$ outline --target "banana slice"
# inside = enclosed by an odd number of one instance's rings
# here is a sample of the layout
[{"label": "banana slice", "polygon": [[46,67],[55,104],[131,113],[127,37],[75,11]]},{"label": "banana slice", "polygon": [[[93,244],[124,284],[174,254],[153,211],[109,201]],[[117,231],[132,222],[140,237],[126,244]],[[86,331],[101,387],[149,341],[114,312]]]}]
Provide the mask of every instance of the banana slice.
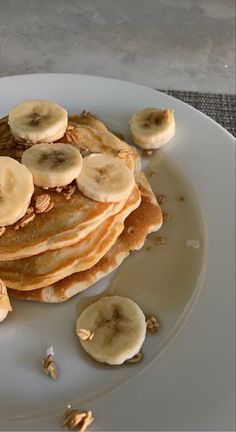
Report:
[{"label": "banana slice", "polygon": [[94,200],[102,202],[118,202],[127,198],[131,193],[135,185],[135,182],[133,174],[122,160],[103,154],[93,154],[83,158],[83,166],[80,174],[76,181],[79,190],[88,197]]},{"label": "banana slice", "polygon": [[12,133],[17,141],[25,142],[31,145],[35,143],[46,142],[52,142],[61,138],[64,134],[66,130],[68,122],[68,117],[67,112],[65,109],[53,102],[45,100],[27,100],[14,107],[9,114],[8,122]]},{"label": "banana slice", "polygon": [[14,159],[2,156],[0,158],[0,227],[10,225],[15,223],[22,217],[24,216],[29,205],[34,190],[33,179],[29,170]]},{"label": "banana slice", "polygon": [[[111,365],[120,365],[138,353],[144,341],[146,333],[146,323],[144,314],[137,304],[128,298],[118,296],[102,297],[83,311],[79,317],[76,324],[76,331],[80,338],[80,342],[84,350],[92,357],[99,362],[107,363]],[[87,330],[92,337],[85,338],[80,335],[86,333],[80,330]]]},{"label": "banana slice", "polygon": [[71,145],[62,143],[52,144],[44,143],[46,144],[37,144],[27,149],[22,156],[22,164],[26,166],[31,172],[33,176],[33,180],[35,185],[43,187],[49,187],[64,186],[69,184],[79,175],[82,168],[82,157],[79,150]]},{"label": "banana slice", "polygon": [[8,314],[9,311],[12,311],[12,309],[7,291],[6,287],[3,281],[0,278],[0,322],[4,320]]},{"label": "banana slice", "polygon": [[172,110],[167,109],[163,110],[155,108],[146,108],[146,109],[136,112],[132,117],[129,123],[130,127],[131,136],[134,143],[138,146],[144,149],[157,149],[165,144],[174,136],[175,132],[175,122]]}]

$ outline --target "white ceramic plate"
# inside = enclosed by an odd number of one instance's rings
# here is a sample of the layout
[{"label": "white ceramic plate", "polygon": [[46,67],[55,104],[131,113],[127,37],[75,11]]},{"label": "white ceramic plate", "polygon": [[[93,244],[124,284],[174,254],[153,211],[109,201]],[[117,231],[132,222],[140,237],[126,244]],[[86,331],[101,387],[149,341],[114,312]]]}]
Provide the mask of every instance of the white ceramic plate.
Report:
[{"label": "white ceramic plate", "polygon": [[[67,404],[93,410],[95,419],[92,430],[233,430],[234,354],[233,346],[234,320],[234,141],[231,135],[207,117],[177,100],[151,89],[125,82],[87,76],[64,74],[45,74],[0,78],[1,116],[5,116],[13,105],[27,98],[42,98],[54,100],[65,107],[72,113],[86,109],[98,115],[114,130],[124,133],[128,140],[128,120],[133,112],[147,106],[169,107],[174,109],[177,127],[176,137],[150,161],[143,161],[155,193],[163,193],[168,197],[164,209],[172,214],[171,220],[165,224],[160,234],[166,237],[168,243],[148,249],[155,242],[155,235],[149,238],[143,250],[131,255],[116,272],[65,304],[50,305],[13,301],[13,311],[0,328],[0,418],[1,430],[59,430],[61,417]],[[161,330],[156,336],[148,337],[143,348],[144,360],[139,364],[117,368],[99,367],[85,358],[74,335],[75,320],[83,299],[104,292],[109,285],[115,293],[129,296],[138,302],[146,312],[157,314],[161,322]],[[49,345],[54,345],[56,358],[60,371],[60,379],[55,383],[41,372],[41,359]],[[199,240],[200,248],[186,247],[187,239]],[[193,308],[204,279],[204,283],[197,305]],[[191,317],[182,332],[178,333],[191,313]],[[184,196],[184,202],[178,200],[178,196]]]}]

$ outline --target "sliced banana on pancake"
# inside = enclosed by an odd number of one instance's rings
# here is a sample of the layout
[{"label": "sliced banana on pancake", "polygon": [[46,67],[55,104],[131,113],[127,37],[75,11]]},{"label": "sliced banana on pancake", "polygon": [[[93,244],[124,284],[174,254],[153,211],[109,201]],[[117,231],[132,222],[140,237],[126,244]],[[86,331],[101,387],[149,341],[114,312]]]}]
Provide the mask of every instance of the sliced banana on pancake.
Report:
[{"label": "sliced banana on pancake", "polygon": [[[130,359],[138,353],[145,339],[146,331],[146,324],[145,317],[142,311],[136,303],[128,298],[117,296],[111,296],[109,297],[103,297],[85,309],[78,318],[76,325],[76,330],[77,334],[80,338],[80,342],[84,350],[92,357],[99,362],[107,363],[111,365],[119,365]],[[93,335],[93,337],[83,338],[86,330],[88,335]]]},{"label": "sliced banana on pancake", "polygon": [[15,160],[9,157],[0,156],[0,227],[10,225],[15,223],[22,217],[24,216],[29,205],[34,189],[33,180],[32,175],[28,169]]},{"label": "sliced banana on pancake", "polygon": [[105,202],[118,202],[127,198],[131,193],[135,185],[134,177],[132,173],[122,160],[103,154],[93,154],[84,158],[81,172],[76,181],[79,190],[88,197],[96,201]]},{"label": "sliced banana on pancake", "polygon": [[45,143],[43,144],[37,144],[29,148],[23,153],[22,160],[22,164],[26,166],[31,171],[35,185],[43,187],[49,187],[64,186],[70,183],[80,174],[82,167],[82,162],[83,160],[80,151],[71,145],[62,143],[52,144]]},{"label": "sliced banana on pancake", "polygon": [[65,109],[53,102],[45,100],[27,100],[12,108],[9,114],[8,122],[12,133],[17,141],[25,142],[31,145],[35,143],[46,142],[52,142],[61,138],[64,134],[66,130],[68,122],[68,117],[67,112]]},{"label": "sliced banana on pancake", "polygon": [[155,108],[147,108],[142,110],[135,113],[134,114],[129,122],[131,135],[133,142],[138,146],[144,149],[156,149],[167,143],[175,134],[175,122],[174,118],[173,111],[168,109],[163,110]]},{"label": "sliced banana on pancake", "polygon": [[0,322],[4,320],[7,316],[9,311],[12,311],[12,309],[7,291],[6,287],[3,281],[0,278]]}]

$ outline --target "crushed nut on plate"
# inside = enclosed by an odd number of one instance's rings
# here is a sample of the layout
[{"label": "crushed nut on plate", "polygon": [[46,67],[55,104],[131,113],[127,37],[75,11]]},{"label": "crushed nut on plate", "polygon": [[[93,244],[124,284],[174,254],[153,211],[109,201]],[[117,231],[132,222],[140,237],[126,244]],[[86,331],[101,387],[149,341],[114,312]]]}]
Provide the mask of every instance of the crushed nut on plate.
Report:
[{"label": "crushed nut on plate", "polygon": [[188,247],[192,247],[196,249],[199,249],[200,247],[200,242],[199,240],[189,239],[186,242],[186,246]]},{"label": "crushed nut on plate", "polygon": [[162,205],[163,204],[166,202],[166,196],[163,194],[159,194],[158,196],[157,194],[157,198],[156,196],[158,204]]},{"label": "crushed nut on plate", "polygon": [[71,409],[71,408],[70,404],[68,406],[63,417],[62,423],[62,427],[68,429],[72,429],[76,427],[79,427],[78,431],[81,432],[85,432],[87,428],[93,421],[94,420],[91,411],[81,411],[78,409]]},{"label": "crushed nut on plate", "polygon": [[147,316],[146,319],[147,326],[147,330],[152,334],[153,334],[157,333],[160,327],[160,324],[157,319],[153,316]]},{"label": "crushed nut on plate", "polygon": [[162,245],[166,243],[168,241],[163,237],[158,237],[155,239],[155,243],[158,245]]},{"label": "crushed nut on plate", "polygon": [[51,346],[47,351],[46,355],[47,355],[45,359],[43,359],[42,363],[43,367],[43,371],[48,375],[50,375],[53,380],[57,380],[59,377],[58,371],[56,366],[54,360],[53,361],[54,355],[53,349]]},{"label": "crushed nut on plate", "polygon": [[133,364],[139,362],[143,357],[143,356],[142,352],[138,352],[135,356],[130,359],[126,360],[125,363],[128,364]]},{"label": "crushed nut on plate", "polygon": [[171,218],[171,214],[169,213],[163,213],[163,220],[164,222],[168,222]]},{"label": "crushed nut on plate", "polygon": [[148,172],[148,174],[151,178],[152,177],[155,175],[156,171],[154,170],[150,170],[152,171]]},{"label": "crushed nut on plate", "polygon": [[87,329],[86,329],[81,328],[77,330],[77,335],[78,335],[80,339],[85,340],[92,340],[94,336],[94,332],[91,331]]},{"label": "crushed nut on plate", "polygon": [[177,197],[177,200],[180,202],[182,202],[186,199],[182,196],[178,196],[180,197]]},{"label": "crushed nut on plate", "polygon": [[143,153],[144,157],[150,157],[154,154],[154,150],[143,150]]}]

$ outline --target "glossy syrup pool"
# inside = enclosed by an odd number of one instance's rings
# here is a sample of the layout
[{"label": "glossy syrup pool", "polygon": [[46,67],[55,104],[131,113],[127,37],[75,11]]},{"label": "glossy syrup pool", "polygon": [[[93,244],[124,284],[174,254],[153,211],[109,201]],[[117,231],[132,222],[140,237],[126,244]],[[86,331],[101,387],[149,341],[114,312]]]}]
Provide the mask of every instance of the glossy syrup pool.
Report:
[{"label": "glossy syrup pool", "polygon": [[[77,406],[88,406],[95,399],[115,389],[143,370],[161,353],[174,338],[191,311],[202,284],[207,255],[207,236],[201,209],[191,182],[180,167],[163,151],[158,151],[153,157],[144,161],[144,169],[156,195],[162,194],[167,198],[162,207],[163,212],[170,214],[170,218],[158,232],[149,235],[142,249],[129,255],[116,271],[107,276],[79,295],[67,302],[55,305],[13,301],[13,312],[1,326],[0,341],[1,347],[0,354],[2,370],[6,371],[1,377],[1,388],[5,396],[0,405],[0,419],[9,418],[35,418],[43,416],[61,413],[69,402]],[[157,334],[147,336],[142,348],[143,360],[138,364],[113,367],[99,364],[92,360],[83,352],[75,332],[76,319],[82,310],[92,302],[103,295],[119,295],[128,297],[137,302],[145,314],[152,314],[159,319],[161,326]],[[60,377],[57,382],[52,382],[42,371],[41,361],[45,354],[45,350],[50,345],[54,346],[55,358],[59,367]],[[199,247],[195,248],[186,244],[187,240],[196,240]],[[161,245],[157,244],[157,237],[164,237],[167,242]]]},{"label": "glossy syrup pool", "polygon": [[[206,262],[206,233],[203,220],[202,212],[191,183],[182,171],[164,152],[160,151],[145,162],[146,166],[144,170],[156,196],[163,195],[165,200],[161,207],[164,214],[168,215],[168,220],[163,222],[161,229],[157,232],[150,234],[141,250],[133,253],[125,260],[115,273],[105,291],[98,295],[80,299],[78,305],[78,313],[84,309],[87,305],[104,295],[117,295],[129,297],[138,303],[145,313],[157,315],[164,325],[165,321],[170,322],[170,316],[176,321],[191,300],[195,291],[199,286],[203,275],[202,271]],[[166,243],[158,244],[160,238]],[[189,239],[194,241],[189,244]]]}]

